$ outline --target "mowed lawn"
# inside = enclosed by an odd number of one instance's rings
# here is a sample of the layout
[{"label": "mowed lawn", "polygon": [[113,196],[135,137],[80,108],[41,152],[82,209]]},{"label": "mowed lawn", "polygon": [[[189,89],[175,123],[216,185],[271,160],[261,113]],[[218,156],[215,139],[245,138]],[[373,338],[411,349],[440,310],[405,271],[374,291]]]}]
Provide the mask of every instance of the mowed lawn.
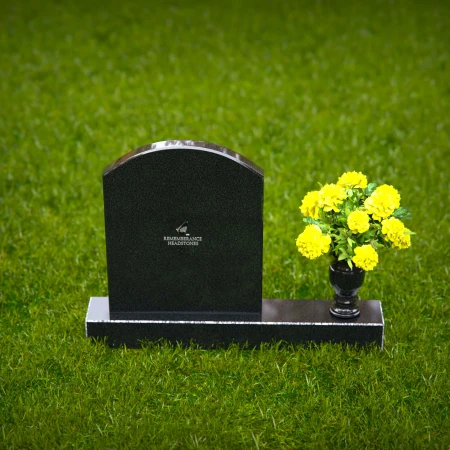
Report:
[{"label": "mowed lawn", "polygon": [[[449,221],[450,133],[450,4],[443,1],[173,1],[1,1],[0,14],[0,449],[90,448],[94,449],[149,448],[317,448],[448,449],[450,445]],[[152,343],[140,350],[114,349],[85,339],[84,322],[89,296],[107,296],[107,285],[101,175],[104,167],[128,151],[145,144],[169,139],[196,139],[218,143],[244,155],[265,169],[263,297],[268,298],[305,299],[331,298],[326,256],[310,262],[298,254],[294,240],[305,226],[298,208],[304,194],[350,170],[362,171],[373,182],[395,185],[414,218],[406,225],[417,233],[409,250],[381,252],[379,266],[367,275],[360,298],[382,300],[386,324],[385,348],[360,348],[335,344],[303,346],[268,344],[259,349],[228,348],[212,350]]]}]

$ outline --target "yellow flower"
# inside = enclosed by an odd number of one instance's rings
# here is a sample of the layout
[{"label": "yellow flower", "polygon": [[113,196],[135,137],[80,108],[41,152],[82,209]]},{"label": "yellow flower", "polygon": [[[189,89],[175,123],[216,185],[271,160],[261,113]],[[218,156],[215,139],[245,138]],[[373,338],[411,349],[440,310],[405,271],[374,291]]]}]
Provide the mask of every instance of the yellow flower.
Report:
[{"label": "yellow flower", "polygon": [[332,210],[338,213],[340,210],[337,205],[343,202],[346,197],[345,189],[342,187],[335,184],[325,184],[319,192],[319,206],[324,209],[324,211],[328,212]]},{"label": "yellow flower", "polygon": [[301,233],[296,240],[296,244],[300,253],[304,256],[310,259],[314,259],[328,252],[331,242],[331,238],[327,235],[323,235],[321,229],[316,225],[308,225],[302,233]]},{"label": "yellow flower", "polygon": [[372,219],[380,221],[388,217],[400,206],[400,196],[397,190],[391,186],[387,185],[382,185],[375,190],[370,197],[367,198],[364,203],[367,213],[372,215]]},{"label": "yellow flower", "polygon": [[368,271],[372,270],[377,265],[378,261],[378,255],[374,248],[369,244],[365,245],[354,248],[355,255],[352,259],[356,266],[364,270]]},{"label": "yellow flower", "polygon": [[386,236],[387,240],[392,241],[394,241],[393,240],[397,234],[402,234],[404,230],[405,226],[404,225],[399,219],[392,217],[393,218],[383,220],[382,223],[382,233]]},{"label": "yellow flower", "polygon": [[319,191],[312,191],[307,193],[303,199],[302,204],[300,207],[301,212],[304,216],[309,217],[316,219],[318,218],[319,211],[319,207],[318,203],[319,199]]},{"label": "yellow flower", "polygon": [[392,242],[393,247],[398,249],[402,249],[410,247],[411,243],[410,232],[399,219],[392,217],[393,218],[382,220],[382,233],[386,236],[386,240]]},{"label": "yellow flower", "polygon": [[396,236],[396,240],[393,242],[393,246],[398,249],[405,249],[410,247],[411,245],[411,240],[410,231],[409,229],[405,227],[404,232],[401,234]]},{"label": "yellow flower", "polygon": [[351,172],[347,172],[342,175],[338,180],[337,185],[346,188],[367,188],[367,177],[360,172],[353,171]]},{"label": "yellow flower", "polygon": [[368,230],[370,226],[369,223],[369,217],[367,213],[363,211],[356,210],[350,213],[347,219],[347,223],[350,229],[354,234],[359,233],[363,233]]}]

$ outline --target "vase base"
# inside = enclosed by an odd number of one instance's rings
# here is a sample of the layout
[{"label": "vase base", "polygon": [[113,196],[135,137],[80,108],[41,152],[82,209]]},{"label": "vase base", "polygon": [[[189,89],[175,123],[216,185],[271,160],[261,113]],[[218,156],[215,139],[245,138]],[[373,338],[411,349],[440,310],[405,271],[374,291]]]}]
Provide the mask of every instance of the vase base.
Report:
[{"label": "vase base", "polygon": [[338,318],[345,319],[351,319],[360,316],[360,311],[358,310],[351,310],[331,307],[330,309],[330,313],[334,316]]},{"label": "vase base", "polygon": [[360,310],[358,304],[358,297],[347,298],[345,299],[341,297],[336,298],[336,296],[334,301],[330,309],[330,313],[334,316],[338,318],[345,319],[351,319],[360,316]]}]

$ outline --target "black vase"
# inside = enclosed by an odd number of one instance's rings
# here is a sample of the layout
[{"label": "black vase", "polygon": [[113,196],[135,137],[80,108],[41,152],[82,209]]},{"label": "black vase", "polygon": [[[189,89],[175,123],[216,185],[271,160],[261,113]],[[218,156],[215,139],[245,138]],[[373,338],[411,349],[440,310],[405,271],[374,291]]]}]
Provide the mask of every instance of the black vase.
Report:
[{"label": "black vase", "polygon": [[343,261],[335,261],[329,265],[330,282],[335,291],[334,301],[330,309],[330,313],[334,316],[339,318],[348,319],[358,317],[360,313],[358,302],[357,292],[363,284],[365,276],[365,270],[356,267],[350,268],[347,262]]}]

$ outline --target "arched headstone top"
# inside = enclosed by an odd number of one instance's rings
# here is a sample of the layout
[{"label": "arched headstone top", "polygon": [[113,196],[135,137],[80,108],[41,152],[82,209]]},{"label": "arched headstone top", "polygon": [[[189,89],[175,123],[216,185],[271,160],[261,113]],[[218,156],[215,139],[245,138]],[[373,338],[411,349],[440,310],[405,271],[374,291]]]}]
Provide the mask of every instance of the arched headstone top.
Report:
[{"label": "arched headstone top", "polygon": [[214,153],[218,155],[229,159],[251,170],[261,177],[264,177],[264,170],[260,167],[244,156],[228,148],[210,142],[191,140],[167,140],[145,145],[127,153],[106,167],[103,172],[104,176],[120,166],[135,158],[154,152],[164,151],[177,149],[194,150],[200,150]]}]

